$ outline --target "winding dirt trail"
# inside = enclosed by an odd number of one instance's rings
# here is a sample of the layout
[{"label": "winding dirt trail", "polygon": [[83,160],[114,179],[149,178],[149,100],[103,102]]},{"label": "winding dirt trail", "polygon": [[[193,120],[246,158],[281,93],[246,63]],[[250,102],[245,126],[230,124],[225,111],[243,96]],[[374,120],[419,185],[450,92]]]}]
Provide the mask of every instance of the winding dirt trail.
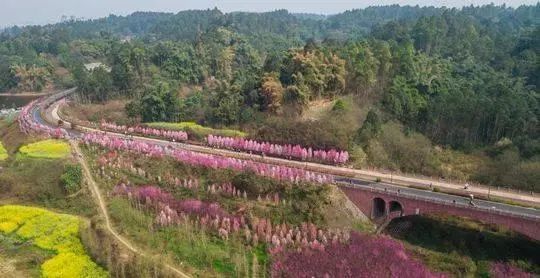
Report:
[{"label": "winding dirt trail", "polygon": [[[133,252],[141,256],[146,257],[151,257],[150,255],[142,251],[137,249],[134,245],[117,233],[112,226],[109,216],[108,210],[106,205],[104,201],[99,188],[93,178],[89,167],[84,158],[84,156],[78,145],[77,141],[71,140],[70,139],[70,143],[74,152],[75,152],[77,161],[78,161],[83,169],[83,174],[99,207],[99,211],[105,220],[106,228],[114,237],[126,247]],[[163,262],[163,266],[170,270],[176,274],[180,277],[187,278],[191,278],[187,274],[171,265]]]}]

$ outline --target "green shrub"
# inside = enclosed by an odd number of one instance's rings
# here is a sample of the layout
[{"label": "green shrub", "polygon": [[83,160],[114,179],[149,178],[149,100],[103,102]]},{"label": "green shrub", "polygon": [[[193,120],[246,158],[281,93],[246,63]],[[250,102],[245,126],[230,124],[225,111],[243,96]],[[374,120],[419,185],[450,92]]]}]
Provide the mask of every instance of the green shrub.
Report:
[{"label": "green shrub", "polygon": [[248,195],[256,197],[256,196],[270,192],[278,189],[278,184],[268,179],[263,179],[257,176],[253,173],[247,172],[242,172],[242,173],[235,175],[232,180],[232,184],[238,189],[242,191],[246,191]]},{"label": "green shrub", "polygon": [[338,99],[334,104],[332,108],[332,111],[336,113],[341,113],[345,112],[346,108],[345,102],[341,99]]},{"label": "green shrub", "polygon": [[350,154],[350,159],[355,168],[361,168],[365,166],[366,164],[367,159],[367,155],[361,146],[355,146],[351,149]]},{"label": "green shrub", "polygon": [[424,136],[419,133],[412,132],[406,133],[399,124],[393,123],[388,123],[383,125],[380,133],[374,138],[369,141],[365,150],[368,156],[369,163],[377,167],[408,172],[422,173],[428,175],[438,175],[440,171],[440,164],[435,155],[430,141]]},{"label": "green shrub", "polygon": [[60,179],[62,184],[66,190],[66,191],[70,192],[74,192],[76,191],[80,188],[82,179],[82,170],[79,164],[69,164],[65,166],[65,168],[64,172],[61,176]]},{"label": "green shrub", "polygon": [[294,120],[285,118],[273,118],[269,119],[259,126],[255,133],[249,137],[261,141],[265,141],[282,144],[299,144],[304,146],[308,146],[319,149],[326,149],[335,148],[343,150],[347,150],[354,132],[347,123],[340,119],[306,120],[308,121]]},{"label": "green shrub", "polygon": [[209,134],[230,137],[245,137],[246,133],[237,130],[225,129],[216,129],[202,126],[196,123],[192,122],[168,123],[170,122],[154,122],[146,124],[150,127],[174,130],[181,130],[186,132],[195,139],[200,140],[207,137]]}]

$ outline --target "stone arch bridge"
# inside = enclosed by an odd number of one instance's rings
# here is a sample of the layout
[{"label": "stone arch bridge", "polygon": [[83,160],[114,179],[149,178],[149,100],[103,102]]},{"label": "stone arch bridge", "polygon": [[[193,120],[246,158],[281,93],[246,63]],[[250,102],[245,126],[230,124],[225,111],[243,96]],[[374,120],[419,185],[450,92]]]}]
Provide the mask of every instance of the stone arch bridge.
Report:
[{"label": "stone arch bridge", "polygon": [[352,186],[340,184],[340,188],[347,196],[362,212],[376,223],[381,224],[395,218],[408,215],[437,214],[444,214],[465,217],[481,221],[485,223],[501,225],[527,236],[535,240],[540,240],[540,218],[516,213],[503,212],[494,208],[476,207],[463,202],[463,197],[459,203],[452,200],[446,200],[415,195],[397,191],[392,191],[374,186],[363,187],[361,186]]}]

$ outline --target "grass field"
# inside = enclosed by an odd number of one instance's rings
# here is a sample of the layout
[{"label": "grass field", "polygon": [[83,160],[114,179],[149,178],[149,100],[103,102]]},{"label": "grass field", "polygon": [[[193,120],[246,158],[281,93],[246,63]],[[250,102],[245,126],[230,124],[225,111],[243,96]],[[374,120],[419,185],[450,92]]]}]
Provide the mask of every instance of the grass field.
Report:
[{"label": "grass field", "polygon": [[193,122],[167,123],[169,122],[154,122],[152,123],[148,123],[145,125],[156,128],[168,129],[173,130],[179,130],[187,132],[191,136],[197,137],[195,139],[200,139],[205,138],[208,134],[230,137],[245,137],[246,133],[237,130],[225,129],[215,129],[207,127],[202,126]]},{"label": "grass field", "polygon": [[67,157],[70,153],[70,149],[69,145],[65,142],[60,140],[48,139],[50,140],[45,140],[23,146],[19,149],[20,153],[27,157],[38,158],[49,158],[53,159],[58,158],[63,158]]},{"label": "grass field", "polygon": [[90,257],[86,255],[85,250],[79,238],[79,231],[80,221],[78,217],[65,214],[59,214],[40,208],[21,206],[8,205],[0,207],[0,233],[14,240],[18,240],[23,242],[27,242],[41,249],[51,251],[51,257],[43,262],[40,267],[42,277],[107,277],[107,272],[93,262]]}]

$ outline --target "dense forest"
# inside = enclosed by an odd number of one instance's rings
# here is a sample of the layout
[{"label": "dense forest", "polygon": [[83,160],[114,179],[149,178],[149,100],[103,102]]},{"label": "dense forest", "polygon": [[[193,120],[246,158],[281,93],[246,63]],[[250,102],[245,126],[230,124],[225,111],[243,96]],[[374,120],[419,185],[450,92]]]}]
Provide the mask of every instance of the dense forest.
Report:
[{"label": "dense forest", "polygon": [[[120,99],[126,101],[125,118],[114,119],[123,123],[192,121],[209,126],[243,129],[253,138],[284,143],[297,143],[318,148],[349,149],[356,167],[370,166],[443,177],[473,180],[487,184],[539,191],[540,171],[540,4],[515,8],[490,5],[457,9],[426,7],[395,6],[372,7],[329,16],[290,13],[284,10],[265,13],[223,12],[216,9],[167,13],[137,13],[124,17],[115,16],[89,21],[68,20],[54,25],[9,28],[0,33],[0,91],[39,91],[49,86],[79,88],[79,99],[85,103],[104,103]],[[102,64],[92,70],[84,66],[91,63]]]}]

